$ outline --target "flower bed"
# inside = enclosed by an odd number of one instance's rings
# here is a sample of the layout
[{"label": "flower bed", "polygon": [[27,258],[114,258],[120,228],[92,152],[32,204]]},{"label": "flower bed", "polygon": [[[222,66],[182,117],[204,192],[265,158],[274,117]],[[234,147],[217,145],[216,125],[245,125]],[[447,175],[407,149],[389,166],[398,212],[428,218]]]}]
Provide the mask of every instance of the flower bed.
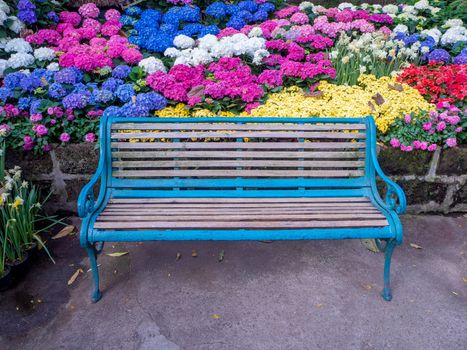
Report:
[{"label": "flower bed", "polygon": [[0,91],[0,131],[7,137],[7,147],[49,152],[54,144],[96,142],[99,118],[105,113],[130,118],[144,116],[238,116],[357,117],[371,114],[376,119],[379,141],[405,151],[434,151],[437,147],[450,148],[465,143],[467,122],[465,100],[467,88],[466,57],[467,31],[461,19],[455,18],[455,6],[442,3],[439,8],[425,0],[396,5],[340,4],[332,9],[302,1],[298,6],[265,0],[203,3],[195,1],[167,1],[156,8],[153,1],[144,1],[121,12],[116,9],[100,10],[95,4],[84,4],[76,11],[54,7],[50,1],[19,0],[15,9],[0,0],[0,31],[11,40],[1,40],[0,69],[2,84]]}]

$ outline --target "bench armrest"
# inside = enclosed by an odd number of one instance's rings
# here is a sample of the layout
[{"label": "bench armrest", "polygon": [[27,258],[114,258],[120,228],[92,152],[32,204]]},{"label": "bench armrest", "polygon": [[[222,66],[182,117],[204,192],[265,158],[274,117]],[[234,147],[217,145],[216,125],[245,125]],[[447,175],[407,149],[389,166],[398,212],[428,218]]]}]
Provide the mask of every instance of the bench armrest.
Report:
[{"label": "bench armrest", "polygon": [[376,155],[376,150],[371,152],[372,163],[376,173],[386,184],[386,190],[385,203],[387,208],[394,211],[398,214],[404,214],[406,210],[406,197],[401,187],[384,174],[378,162]]},{"label": "bench armrest", "polygon": [[[105,168],[104,161],[99,162],[98,168],[91,179],[82,189],[79,195],[78,200],[78,214],[80,218],[85,218],[89,214],[100,204],[100,200],[96,203],[94,192],[94,187],[100,179],[101,181],[101,186],[100,191],[101,193],[103,189],[102,178],[102,174]],[[98,199],[102,197],[100,193]]]}]

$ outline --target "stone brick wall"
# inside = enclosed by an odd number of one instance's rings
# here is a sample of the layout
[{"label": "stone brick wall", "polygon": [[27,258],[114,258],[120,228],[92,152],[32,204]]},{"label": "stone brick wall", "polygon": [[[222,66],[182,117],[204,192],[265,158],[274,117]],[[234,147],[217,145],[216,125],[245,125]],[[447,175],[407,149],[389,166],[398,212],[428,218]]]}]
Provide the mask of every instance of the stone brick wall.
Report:
[{"label": "stone brick wall", "polygon": [[[379,149],[379,162],[385,173],[402,186],[408,198],[409,212],[414,213],[434,212],[441,213],[467,212],[467,147],[433,152],[414,152],[408,153],[388,148]],[[90,178],[97,166],[99,155],[94,145],[88,144],[82,144],[56,148],[48,154],[39,157],[20,151],[7,151],[7,166],[20,165],[25,176],[43,188],[44,192],[52,191],[48,206],[52,212],[58,210],[74,212],[76,208],[76,201],[80,190]]]}]

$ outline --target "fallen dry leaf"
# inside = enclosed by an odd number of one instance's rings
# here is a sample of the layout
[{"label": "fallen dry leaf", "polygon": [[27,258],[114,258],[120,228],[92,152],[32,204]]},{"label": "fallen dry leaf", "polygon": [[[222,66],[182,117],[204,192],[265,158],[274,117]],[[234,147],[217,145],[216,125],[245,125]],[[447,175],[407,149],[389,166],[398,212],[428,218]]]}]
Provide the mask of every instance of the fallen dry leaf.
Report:
[{"label": "fallen dry leaf", "polygon": [[467,279],[463,279],[464,283],[467,283]]},{"label": "fallen dry leaf", "polygon": [[113,252],[115,253],[110,253],[106,254],[107,256],[114,257],[119,257],[124,256],[130,253],[126,252]]},{"label": "fallen dry leaf", "polygon": [[415,249],[422,249],[422,247],[414,243],[410,243],[410,246]]},{"label": "fallen dry leaf", "polygon": [[68,225],[61,230],[56,235],[52,237],[52,240],[59,239],[70,235],[74,233],[75,228],[76,227],[72,225]]},{"label": "fallen dry leaf", "polygon": [[222,262],[224,260],[225,252],[224,250],[221,250],[218,256],[218,262]]},{"label": "fallen dry leaf", "polygon": [[384,104],[385,100],[381,94],[380,93],[376,93],[372,98],[376,103],[379,106],[383,104]]},{"label": "fallen dry leaf", "polygon": [[393,84],[388,83],[388,87],[399,92],[403,92],[403,90],[404,90],[402,85],[397,83]]},{"label": "fallen dry leaf", "polygon": [[76,280],[81,272],[82,273],[83,273],[83,269],[79,268],[80,269],[77,269],[68,281],[67,285],[69,286],[73,284]]},{"label": "fallen dry leaf", "polygon": [[219,319],[220,317],[221,316],[217,314],[213,314],[212,317],[214,319]]},{"label": "fallen dry leaf", "polygon": [[193,249],[192,252],[191,256],[193,257],[197,257],[198,255],[197,251]]},{"label": "fallen dry leaf", "polygon": [[179,261],[181,258],[181,253],[177,252],[176,257],[176,261]]}]

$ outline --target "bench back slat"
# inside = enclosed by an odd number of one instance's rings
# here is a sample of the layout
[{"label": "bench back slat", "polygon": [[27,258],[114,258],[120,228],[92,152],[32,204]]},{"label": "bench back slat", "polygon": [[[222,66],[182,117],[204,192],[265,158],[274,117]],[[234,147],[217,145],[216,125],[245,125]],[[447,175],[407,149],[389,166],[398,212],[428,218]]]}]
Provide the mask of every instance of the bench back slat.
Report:
[{"label": "bench back slat", "polygon": [[[268,122],[253,118],[239,122],[234,119],[214,118],[209,121],[183,118],[168,121],[160,118],[131,120],[118,118],[110,121],[108,128],[108,147],[111,167],[109,177],[110,187],[123,188],[171,189],[175,190],[203,188],[214,189],[231,188],[235,182],[237,191],[247,188],[312,188],[324,183],[318,179],[324,179],[328,187],[358,187],[366,184],[367,142],[369,129],[365,119],[351,119],[332,122],[315,119],[294,120],[272,119]],[[281,180],[291,180],[286,187]]]}]

